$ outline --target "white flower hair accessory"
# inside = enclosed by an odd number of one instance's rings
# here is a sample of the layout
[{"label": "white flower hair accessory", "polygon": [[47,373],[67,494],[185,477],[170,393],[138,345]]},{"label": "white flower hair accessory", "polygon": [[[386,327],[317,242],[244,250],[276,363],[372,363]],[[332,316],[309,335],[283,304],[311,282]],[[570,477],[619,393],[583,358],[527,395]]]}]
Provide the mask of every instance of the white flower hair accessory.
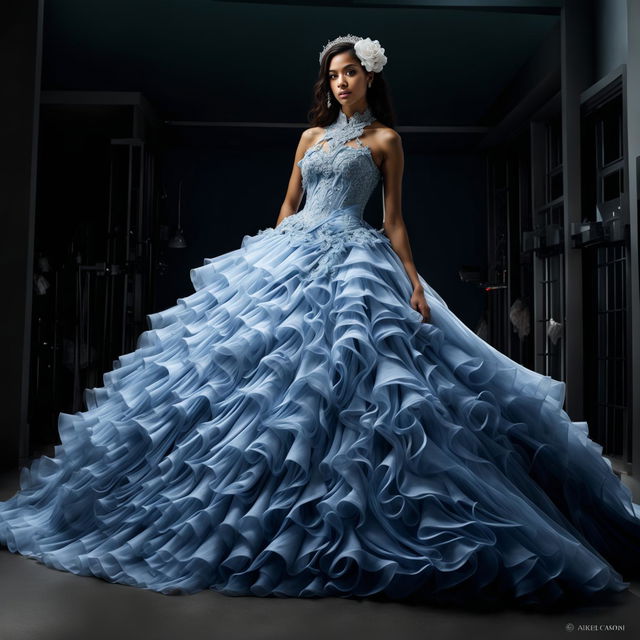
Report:
[{"label": "white flower hair accessory", "polygon": [[367,71],[373,71],[377,73],[381,71],[387,61],[387,57],[384,55],[385,49],[381,47],[378,40],[372,40],[368,38],[357,41],[354,46],[355,52],[358,57]]},{"label": "white flower hair accessory", "polygon": [[381,47],[379,41],[368,38],[363,38],[352,34],[348,34],[329,41],[323,48],[319,56],[319,62],[322,63],[322,59],[329,48],[338,43],[349,43],[354,44],[355,53],[367,71],[380,72],[388,60],[384,54],[385,49]]}]

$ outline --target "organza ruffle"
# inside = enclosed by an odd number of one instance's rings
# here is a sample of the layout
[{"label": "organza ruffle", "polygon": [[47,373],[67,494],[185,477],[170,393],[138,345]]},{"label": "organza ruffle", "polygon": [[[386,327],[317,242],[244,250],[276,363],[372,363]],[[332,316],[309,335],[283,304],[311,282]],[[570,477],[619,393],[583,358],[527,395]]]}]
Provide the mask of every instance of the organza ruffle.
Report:
[{"label": "organza ruffle", "polygon": [[551,603],[567,597],[586,598],[627,588],[619,570],[637,571],[640,554],[640,510],[588,434],[586,423],[572,422],[563,410],[564,384],[524,368],[483,342],[452,313],[439,295],[422,279],[433,316],[429,324],[408,304],[412,289],[400,260],[387,241],[368,246],[346,242],[333,276],[302,281],[321,255],[322,245],[292,243],[279,234],[246,235],[239,249],[208,260],[190,273],[195,292],[168,309],[148,316],[150,329],[141,334],[135,351],[119,357],[99,388],[85,390],[86,411],[59,416],[60,443],[53,458],[42,456],[20,472],[21,491],[0,506],[0,540],[9,550],[37,559],[50,567],[168,593],[193,593],[208,587],[230,595],[419,597],[432,602],[513,601],[525,604]]}]

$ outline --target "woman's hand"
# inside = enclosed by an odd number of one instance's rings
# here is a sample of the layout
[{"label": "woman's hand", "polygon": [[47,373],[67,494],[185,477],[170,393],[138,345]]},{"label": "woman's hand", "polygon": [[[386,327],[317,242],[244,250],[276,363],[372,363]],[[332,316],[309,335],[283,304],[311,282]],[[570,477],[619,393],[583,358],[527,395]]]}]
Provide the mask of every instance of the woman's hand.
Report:
[{"label": "woman's hand", "polygon": [[420,286],[415,288],[411,297],[410,302],[411,306],[414,310],[418,311],[422,314],[423,318],[423,322],[430,322],[431,319],[430,308],[426,300],[424,293],[424,289]]}]

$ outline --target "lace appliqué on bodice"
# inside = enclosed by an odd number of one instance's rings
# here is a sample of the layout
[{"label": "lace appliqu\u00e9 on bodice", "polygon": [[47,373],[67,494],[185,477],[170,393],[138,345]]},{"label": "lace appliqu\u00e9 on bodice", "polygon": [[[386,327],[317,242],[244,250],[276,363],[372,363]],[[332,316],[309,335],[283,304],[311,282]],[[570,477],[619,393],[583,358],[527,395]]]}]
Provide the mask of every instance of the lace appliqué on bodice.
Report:
[{"label": "lace appliqu\u00e9 on bodice", "polygon": [[364,220],[351,215],[345,215],[342,220],[329,220],[317,228],[311,229],[317,225],[317,217],[310,212],[303,211],[287,217],[275,228],[269,228],[258,231],[258,235],[266,233],[279,233],[284,235],[291,245],[297,246],[306,245],[319,245],[320,251],[320,256],[306,275],[301,278],[304,282],[326,274],[332,279],[336,274],[336,267],[351,243],[371,246],[381,243],[390,243],[388,237],[381,231],[374,228]]},{"label": "lace appliqu\u00e9 on bodice", "polygon": [[[308,149],[298,164],[302,173],[302,185],[306,195],[305,205],[302,210],[284,219],[275,229],[271,227],[257,231],[257,235],[282,233],[292,245],[308,244],[312,245],[319,244],[320,256],[303,280],[308,280],[323,275],[334,276],[337,264],[347,247],[352,243],[370,245],[390,241],[383,232],[375,229],[362,218],[364,208],[381,175],[368,147],[359,140],[365,127],[376,119],[368,108],[363,113],[355,112],[349,120],[341,110],[336,121],[325,128],[323,137]],[[347,144],[354,139],[358,146]]]}]

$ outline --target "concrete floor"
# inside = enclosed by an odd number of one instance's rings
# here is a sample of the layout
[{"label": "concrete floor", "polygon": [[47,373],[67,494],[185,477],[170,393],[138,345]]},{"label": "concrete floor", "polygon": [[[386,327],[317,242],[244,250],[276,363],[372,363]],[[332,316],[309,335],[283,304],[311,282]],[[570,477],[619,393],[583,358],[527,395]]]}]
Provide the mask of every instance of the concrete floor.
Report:
[{"label": "concrete floor", "polygon": [[[633,582],[629,590],[615,595],[612,604],[578,607],[547,613],[536,613],[510,608],[485,612],[414,604],[338,598],[296,599],[225,596],[210,590],[187,596],[167,596],[151,591],[51,569],[32,559],[10,553],[4,546],[0,551],[0,640],[177,640],[286,640],[293,638],[307,640],[412,639],[439,640],[481,638],[524,640],[566,638],[572,623],[576,633],[587,632],[589,637],[640,637],[640,584]],[[17,474],[0,475],[0,500],[9,498],[18,487]],[[601,625],[624,625],[624,630],[612,631],[581,629],[579,625]]]}]

